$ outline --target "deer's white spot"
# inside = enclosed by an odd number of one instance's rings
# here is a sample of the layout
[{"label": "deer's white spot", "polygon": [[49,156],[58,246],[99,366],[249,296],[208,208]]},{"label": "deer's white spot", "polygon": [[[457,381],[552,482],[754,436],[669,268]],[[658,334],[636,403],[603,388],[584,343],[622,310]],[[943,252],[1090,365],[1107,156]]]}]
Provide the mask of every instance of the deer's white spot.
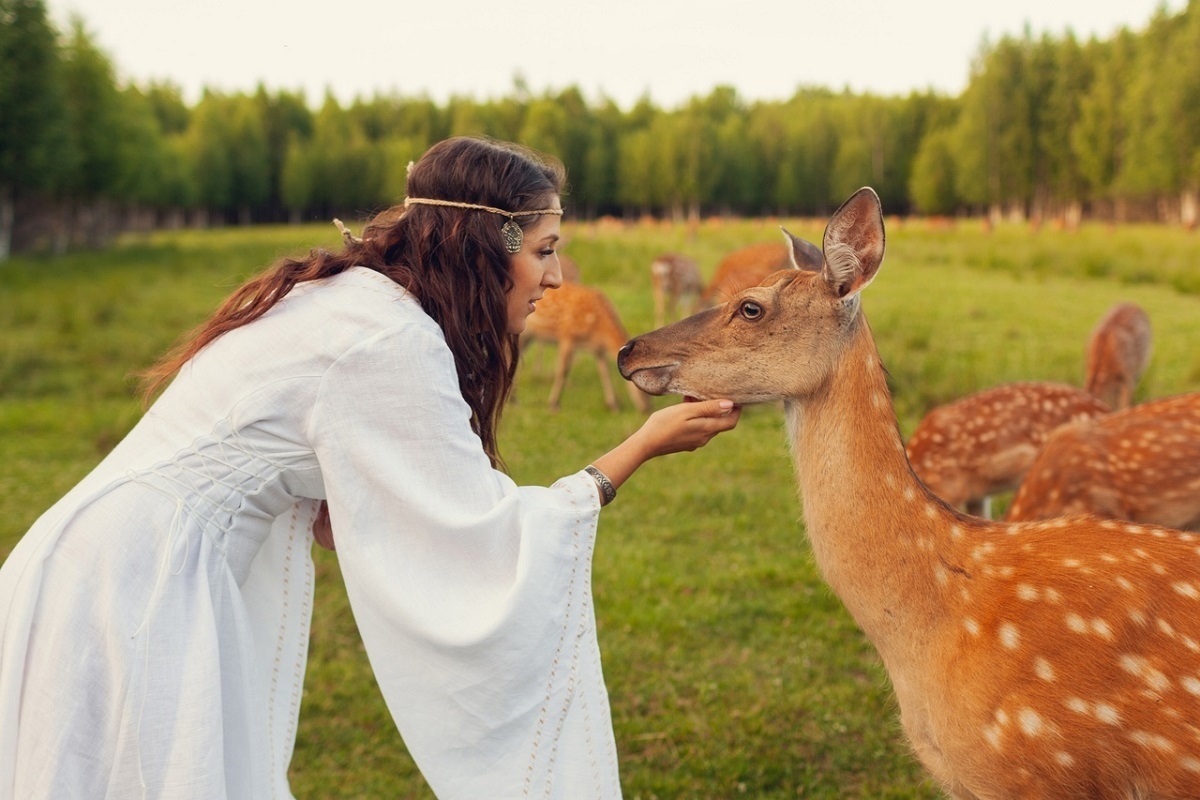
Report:
[{"label": "deer's white spot", "polygon": [[1160,735],[1138,730],[1130,733],[1129,738],[1134,742],[1149,749],[1154,749],[1163,752],[1170,752],[1175,749],[1173,744],[1167,739]]},{"label": "deer's white spot", "polygon": [[1029,584],[1019,584],[1017,587],[1017,596],[1022,600],[1030,602],[1038,600],[1039,596],[1039,592],[1037,588]]},{"label": "deer's white spot", "polygon": [[1141,678],[1149,688],[1157,692],[1167,691],[1170,687],[1170,682],[1162,672],[1154,668],[1145,657],[1131,654],[1123,654],[1118,661],[1121,668],[1132,675]]},{"label": "deer's white spot", "polygon": [[1075,762],[1073,757],[1069,753],[1062,751],[1058,751],[1055,755],[1055,761],[1061,766],[1071,768]]},{"label": "deer's white spot", "polygon": [[1086,633],[1088,630],[1088,626],[1085,620],[1079,615],[1073,612],[1066,614],[1065,619],[1068,628],[1077,633]]},{"label": "deer's white spot", "polygon": [[997,725],[989,725],[984,728],[983,733],[985,739],[993,748],[999,750],[1002,744],[1003,732]]},{"label": "deer's white spot", "polygon": [[977,637],[980,633],[980,627],[977,621],[969,617],[964,619],[964,628],[972,635]]},{"label": "deer's white spot", "polygon": [[1120,715],[1117,709],[1106,703],[1096,703],[1094,709],[1094,715],[1100,721],[1106,724],[1115,726],[1120,724]]},{"label": "deer's white spot", "polygon": [[1098,618],[1092,620],[1091,626],[1094,633],[1107,641],[1114,641],[1115,637],[1111,628],[1105,620]]},{"label": "deer's white spot", "polygon": [[1179,594],[1190,599],[1196,599],[1200,598],[1200,592],[1191,582],[1180,582],[1172,583],[1172,589]]},{"label": "deer's white spot", "polygon": [[1039,714],[1031,708],[1026,707],[1021,709],[1018,715],[1019,726],[1026,735],[1031,737],[1035,737],[1041,734],[1045,728],[1045,724]]},{"label": "deer's white spot", "polygon": [[999,628],[998,632],[1000,641],[1004,647],[1011,650],[1017,648],[1020,643],[1020,636],[1017,627],[1011,623],[1004,623]]},{"label": "deer's white spot", "polygon": [[1034,666],[1035,674],[1041,679],[1048,682],[1053,682],[1055,679],[1055,672],[1052,666],[1046,658],[1038,656],[1034,661]]}]

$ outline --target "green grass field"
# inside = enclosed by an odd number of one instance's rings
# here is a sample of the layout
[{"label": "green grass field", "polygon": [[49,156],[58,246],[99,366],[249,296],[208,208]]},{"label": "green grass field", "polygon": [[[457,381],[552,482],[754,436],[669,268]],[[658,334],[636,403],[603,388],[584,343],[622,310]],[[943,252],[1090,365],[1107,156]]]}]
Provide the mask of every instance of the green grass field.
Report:
[{"label": "green grass field", "polygon": [[[930,798],[939,796],[901,741],[887,681],[871,649],[816,572],[806,543],[778,408],[748,409],[738,429],[698,451],[646,464],[603,514],[594,572],[596,608],[626,798]],[[997,383],[1032,379],[1082,383],[1085,339],[1096,321],[1119,299],[1139,302],[1154,324],[1154,354],[1138,400],[1200,389],[1200,235],[1165,228],[1088,226],[1072,233],[1005,225],[987,234],[976,221],[938,230],[919,221],[889,220],[889,249],[882,271],[863,298],[889,374],[902,430],[906,435],[931,406]],[[202,320],[234,286],[278,256],[339,245],[336,229],[328,226],[162,233],[126,238],[109,251],[0,265],[0,559],[35,518],[89,470],[141,414],[132,373],[147,366],[181,334]],[[318,584],[309,668],[292,779],[298,797],[430,798],[379,696],[361,647],[333,554],[317,550]],[[521,368],[518,403],[506,415],[501,446],[517,481],[544,484],[576,470],[638,427],[642,417],[630,409],[608,413],[589,357],[578,356],[559,414],[545,409],[553,361],[540,345]],[[648,264],[657,253],[674,249],[695,257],[709,276],[723,253],[739,245],[777,238],[779,220],[707,222],[695,230],[669,225],[564,225],[568,251],[582,267],[585,281],[607,290],[633,335],[651,327]],[[819,242],[821,221],[788,220],[792,232]]]}]

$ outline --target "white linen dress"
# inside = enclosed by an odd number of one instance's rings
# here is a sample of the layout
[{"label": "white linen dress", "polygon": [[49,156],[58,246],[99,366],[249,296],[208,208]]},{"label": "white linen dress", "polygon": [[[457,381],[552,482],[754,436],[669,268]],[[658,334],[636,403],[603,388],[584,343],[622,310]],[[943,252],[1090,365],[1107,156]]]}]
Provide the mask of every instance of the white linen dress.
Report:
[{"label": "white linen dress", "polygon": [[372,270],[356,268],[324,281],[301,284],[262,318],[217,340],[190,362],[131,432],[91,474],[39,519],[0,568],[0,798],[291,798],[287,777],[301,701],[314,582],[311,529],[320,498],[327,498],[348,595],[375,674],[405,743],[439,798],[619,798],[616,749],[600,662],[591,597],[591,565],[599,508],[595,483],[582,471],[546,487],[520,487],[491,467],[474,432],[443,332],[400,287]]}]

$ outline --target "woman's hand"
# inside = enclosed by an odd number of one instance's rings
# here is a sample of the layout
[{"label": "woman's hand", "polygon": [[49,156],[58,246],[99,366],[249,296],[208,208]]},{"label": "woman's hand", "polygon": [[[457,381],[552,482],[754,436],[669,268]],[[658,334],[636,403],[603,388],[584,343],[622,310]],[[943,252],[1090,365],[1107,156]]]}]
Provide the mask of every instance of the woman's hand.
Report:
[{"label": "woman's hand", "polygon": [[728,400],[708,400],[693,402],[685,402],[659,410],[650,416],[638,431],[592,464],[606,475],[614,487],[619,487],[637,468],[650,459],[669,454],[694,450],[705,445],[717,434],[734,428],[740,419],[741,409]]},{"label": "woman's hand", "polygon": [[688,401],[661,409],[650,416],[633,438],[640,438],[645,449],[645,460],[677,452],[692,451],[707,444],[717,434],[734,428],[740,419],[741,410],[728,400],[710,400],[706,401]]},{"label": "woman's hand", "polygon": [[327,550],[334,551],[335,547],[332,527],[331,525],[328,506],[326,501],[322,500],[313,524],[313,536],[316,543]]}]

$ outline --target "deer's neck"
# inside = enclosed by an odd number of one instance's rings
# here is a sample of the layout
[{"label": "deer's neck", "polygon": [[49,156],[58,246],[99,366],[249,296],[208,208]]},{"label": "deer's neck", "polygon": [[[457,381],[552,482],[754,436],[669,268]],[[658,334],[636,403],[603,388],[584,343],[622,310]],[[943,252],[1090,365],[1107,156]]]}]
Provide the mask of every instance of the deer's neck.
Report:
[{"label": "deer's neck", "polygon": [[941,596],[959,563],[954,540],[962,535],[958,517],[916,480],[905,455],[882,365],[864,316],[858,317],[857,327],[829,383],[813,397],[786,403],[787,421],[808,536],[821,573],[890,666],[905,656],[894,648],[919,648],[948,612]]}]

